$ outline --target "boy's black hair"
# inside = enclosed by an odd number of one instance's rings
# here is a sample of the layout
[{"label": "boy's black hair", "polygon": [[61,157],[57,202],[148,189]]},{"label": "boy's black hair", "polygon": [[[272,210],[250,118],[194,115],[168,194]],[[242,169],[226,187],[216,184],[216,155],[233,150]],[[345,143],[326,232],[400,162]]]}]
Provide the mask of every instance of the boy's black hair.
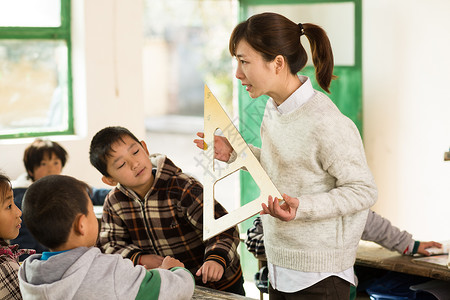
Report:
[{"label": "boy's black hair", "polygon": [[48,155],[50,159],[52,153],[56,155],[61,161],[63,168],[68,158],[68,155],[66,151],[61,145],[56,142],[51,141],[38,138],[25,149],[23,159],[24,164],[29,178],[34,181],[34,177],[30,174],[34,173],[34,169],[39,166],[45,155]]},{"label": "boy's black hair", "polygon": [[6,196],[8,191],[11,191],[12,187],[11,188],[11,183],[9,177],[4,174],[0,172],[0,204],[1,206],[6,198]]},{"label": "boy's black hair", "polygon": [[106,176],[110,176],[107,171],[107,158],[110,154],[112,150],[112,145],[118,141],[123,141],[123,136],[128,136],[140,144],[140,141],[136,138],[134,134],[124,127],[116,126],[108,127],[103,129],[96,133],[91,142],[90,147],[90,162],[102,175]]},{"label": "boy's black hair", "polygon": [[64,244],[68,239],[71,229],[76,218],[80,214],[87,215],[90,189],[87,184],[72,177],[63,175],[48,175],[31,184],[25,193],[22,205],[22,218],[32,235],[37,241],[50,249],[54,249]]}]

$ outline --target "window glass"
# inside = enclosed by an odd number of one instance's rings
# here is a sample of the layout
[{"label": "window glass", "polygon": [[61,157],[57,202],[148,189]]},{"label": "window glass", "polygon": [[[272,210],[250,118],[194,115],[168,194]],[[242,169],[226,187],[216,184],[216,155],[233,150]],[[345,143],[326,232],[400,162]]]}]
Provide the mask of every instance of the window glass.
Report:
[{"label": "window glass", "polygon": [[0,0],[0,26],[3,27],[9,26],[14,27],[58,27],[61,25],[60,18],[60,0]]},{"label": "window glass", "polygon": [[208,85],[211,90],[228,111],[232,111],[233,70],[231,57],[228,51],[228,40],[236,21],[236,1],[227,0],[145,0],[144,25],[145,43],[143,51],[143,62],[144,98],[147,116],[165,116],[172,115],[195,116],[203,116],[204,83]]},{"label": "window glass", "polygon": [[[353,66],[355,63],[354,59],[355,55],[355,12],[355,4],[352,2],[339,2],[341,3],[293,4],[260,5],[248,6],[248,16],[268,11],[282,14],[294,22],[311,23],[318,24],[326,31],[332,46],[335,64],[339,66]],[[309,42],[302,38],[302,44],[305,48],[307,53],[311,53],[309,49]],[[312,65],[311,57],[309,57],[308,65]]]},{"label": "window glass", "polygon": [[0,40],[0,105],[1,109],[0,132],[3,136],[22,132],[59,131],[67,130],[68,124],[67,116],[68,102],[67,82],[68,52],[67,46],[64,41],[40,40],[16,40]]}]

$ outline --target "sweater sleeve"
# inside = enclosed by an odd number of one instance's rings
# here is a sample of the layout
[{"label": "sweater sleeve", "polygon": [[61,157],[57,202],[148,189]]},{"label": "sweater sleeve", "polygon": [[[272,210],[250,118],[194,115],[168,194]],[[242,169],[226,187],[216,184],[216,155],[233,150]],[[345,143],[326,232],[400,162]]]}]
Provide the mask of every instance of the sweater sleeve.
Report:
[{"label": "sweater sleeve", "polygon": [[261,154],[261,149],[257,147],[250,144],[248,145],[250,149],[258,160],[259,162]]},{"label": "sweater sleeve", "polygon": [[195,283],[193,276],[186,268],[173,268],[169,270],[161,269],[156,269],[148,270],[141,284],[135,299],[137,300],[152,299],[157,299],[161,300],[166,299],[176,299],[185,300],[191,299],[194,291]]},{"label": "sweater sleeve", "polygon": [[324,125],[315,133],[318,146],[318,159],[322,168],[329,176],[326,182],[332,188],[327,191],[319,193],[300,195],[299,200],[299,206],[296,217],[298,219],[317,220],[353,214],[368,209],[375,204],[377,197],[377,190],[373,176],[367,164],[363,146],[358,130],[352,121],[346,118],[337,122],[331,122]]},{"label": "sweater sleeve", "polygon": [[[205,254],[204,261],[212,260],[216,261],[226,269],[232,261],[236,258],[237,250],[240,240],[237,225],[206,241]],[[186,216],[190,224],[199,232],[203,232],[203,187],[199,182],[194,179],[183,188],[184,192],[181,199],[181,204],[186,213]],[[227,213],[224,207],[215,200],[215,218],[219,218]]]},{"label": "sweater sleeve", "polygon": [[[175,267],[169,270],[158,268],[147,270],[142,266],[133,266],[129,259],[124,259],[118,255],[110,255],[98,254],[95,265],[88,270],[97,273],[96,279],[102,281],[104,286],[108,283],[110,284],[109,289],[113,292],[117,299],[167,299],[191,299],[195,285],[193,276],[187,269]],[[113,277],[113,282],[107,281],[110,273]],[[109,274],[99,279],[98,275],[104,273]],[[101,295],[97,290],[98,295]]]},{"label": "sweater sleeve", "polygon": [[192,298],[195,286],[195,280],[191,273],[187,269],[177,267],[169,270],[161,269],[155,269],[148,271],[142,283],[137,296],[136,299],[156,299],[161,300],[168,299],[166,300],[173,299],[188,300]]},{"label": "sweater sleeve", "polygon": [[411,234],[406,231],[400,231],[400,229],[392,225],[390,221],[382,217],[374,211],[370,210],[368,216],[366,224],[361,239],[374,242],[390,250],[394,250],[400,253],[405,254],[413,251],[413,249],[409,249],[414,242]]},{"label": "sweater sleeve", "polygon": [[[248,146],[252,152],[255,156],[258,161],[260,160],[261,150],[261,149],[257,147],[250,144],[248,144]],[[236,160],[238,153],[234,150],[233,150],[227,163],[230,164]]]}]

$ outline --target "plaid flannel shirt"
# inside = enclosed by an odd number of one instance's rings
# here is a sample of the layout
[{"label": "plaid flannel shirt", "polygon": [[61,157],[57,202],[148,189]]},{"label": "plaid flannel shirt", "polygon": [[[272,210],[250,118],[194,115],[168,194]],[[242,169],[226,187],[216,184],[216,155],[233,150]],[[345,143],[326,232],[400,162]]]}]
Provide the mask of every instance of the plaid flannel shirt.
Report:
[{"label": "plaid flannel shirt", "polygon": [[[239,256],[237,252],[239,241],[239,233],[236,226],[206,241],[202,241],[203,231],[203,187],[196,179],[183,173],[171,160],[162,155],[155,154],[150,157],[156,168],[154,183],[143,200],[138,197],[136,193],[119,184],[106,198],[103,209],[102,223],[99,238],[99,245],[105,253],[117,253],[137,264],[139,260],[139,256],[145,254],[154,254],[162,256],[171,256],[183,262],[188,270],[194,275],[206,260],[214,260],[223,266],[225,271],[222,279],[217,282],[209,282],[205,285],[201,282],[201,278],[196,277],[197,284],[220,290],[226,289],[236,283],[242,276]],[[227,211],[217,202],[215,208],[216,218],[225,215]]]},{"label": "plaid flannel shirt", "polygon": [[18,276],[19,264],[18,257],[24,253],[33,254],[35,250],[19,250],[17,245],[13,245],[11,246],[2,239],[0,239],[0,300],[13,299],[22,299],[21,293],[20,293]]},{"label": "plaid flannel shirt", "polygon": [[252,253],[256,258],[261,259],[266,259],[264,244],[264,240],[263,227],[262,222],[260,217],[256,217],[253,222],[253,226],[247,230],[247,236],[245,242],[248,251]]}]

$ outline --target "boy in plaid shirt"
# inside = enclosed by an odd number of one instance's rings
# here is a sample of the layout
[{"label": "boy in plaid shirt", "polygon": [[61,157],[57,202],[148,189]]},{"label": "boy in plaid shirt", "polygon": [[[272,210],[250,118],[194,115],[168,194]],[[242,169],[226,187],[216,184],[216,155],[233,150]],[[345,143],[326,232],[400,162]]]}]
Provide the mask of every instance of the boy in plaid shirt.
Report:
[{"label": "boy in plaid shirt", "polygon": [[[196,277],[196,283],[211,288],[245,295],[242,273],[237,248],[239,241],[239,233],[236,226],[206,241],[202,240],[203,216],[203,187],[196,179],[183,173],[176,165],[164,155],[156,154],[150,155],[144,141],[139,141],[128,129],[121,127],[107,127],[98,132],[92,139],[90,147],[90,162],[102,175],[103,182],[115,187],[107,196],[104,203],[99,245],[105,253],[118,253],[138,264],[151,268],[159,267],[164,256],[171,256],[181,261]],[[220,203],[215,203],[216,218],[221,217],[227,213]]]}]

